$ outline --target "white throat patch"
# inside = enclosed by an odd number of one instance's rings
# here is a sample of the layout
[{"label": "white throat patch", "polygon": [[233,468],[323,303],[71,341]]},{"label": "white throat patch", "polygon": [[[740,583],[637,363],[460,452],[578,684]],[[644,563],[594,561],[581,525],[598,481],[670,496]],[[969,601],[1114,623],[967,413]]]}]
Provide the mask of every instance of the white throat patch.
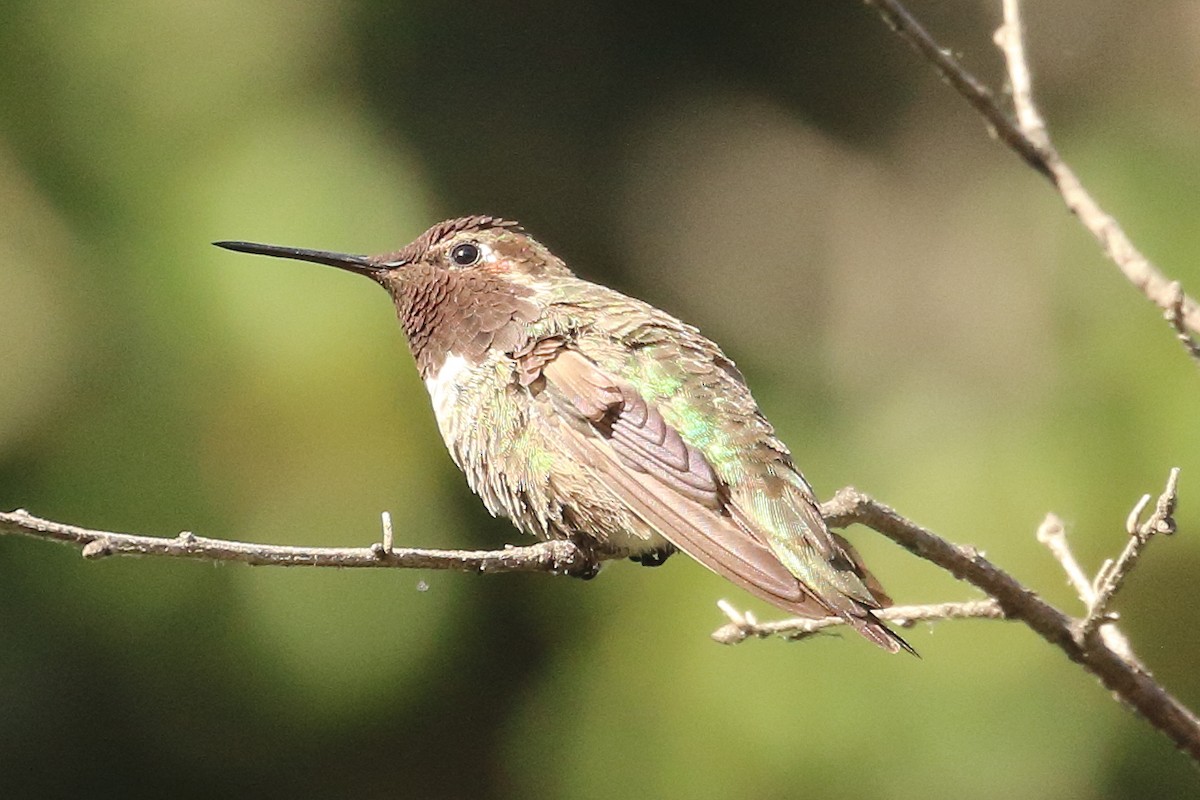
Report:
[{"label": "white throat patch", "polygon": [[431,398],[435,414],[439,422],[439,428],[452,411],[458,395],[458,382],[465,377],[464,373],[469,370],[470,365],[466,359],[459,355],[449,354],[445,359],[443,363],[436,373],[426,378],[425,382]]}]

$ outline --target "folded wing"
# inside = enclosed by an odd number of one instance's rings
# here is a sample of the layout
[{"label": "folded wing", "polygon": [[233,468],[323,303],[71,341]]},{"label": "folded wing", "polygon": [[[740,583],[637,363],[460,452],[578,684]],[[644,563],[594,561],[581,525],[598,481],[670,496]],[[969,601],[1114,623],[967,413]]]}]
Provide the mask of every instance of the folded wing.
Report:
[{"label": "folded wing", "polygon": [[870,613],[889,600],[862,567],[853,549],[842,539],[828,532],[815,509],[797,507],[786,482],[778,487],[780,497],[766,497],[770,513],[801,516],[786,519],[808,533],[804,546],[820,552],[822,570],[810,570],[807,560],[796,558],[756,522],[755,509],[747,507],[762,498],[741,495],[724,485],[705,456],[666,421],[659,409],[630,385],[561,341],[554,347],[531,348],[531,359],[522,365],[523,383],[544,379],[543,391],[552,392],[557,402],[575,413],[557,415],[560,445],[649,527],[706,567],[763,599],[794,614],[810,617],[838,614],[863,635],[890,652],[909,647]]}]

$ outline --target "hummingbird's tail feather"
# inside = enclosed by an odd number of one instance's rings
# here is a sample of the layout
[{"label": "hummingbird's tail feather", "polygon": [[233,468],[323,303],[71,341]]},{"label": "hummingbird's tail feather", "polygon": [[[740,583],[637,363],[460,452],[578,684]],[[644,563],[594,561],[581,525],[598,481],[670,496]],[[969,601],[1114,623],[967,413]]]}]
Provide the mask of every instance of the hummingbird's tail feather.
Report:
[{"label": "hummingbird's tail feather", "polygon": [[848,561],[852,570],[865,585],[878,608],[888,607],[894,603],[876,577],[867,569],[861,557],[851,543],[844,537],[836,533],[829,531],[831,537]]},{"label": "hummingbird's tail feather", "polygon": [[849,626],[870,641],[894,654],[902,650],[920,658],[919,653],[898,634],[889,628],[870,611],[863,611],[861,616],[849,615],[843,615],[843,618]]},{"label": "hummingbird's tail feather", "polygon": [[828,529],[810,486],[788,461],[786,468],[774,468],[756,485],[732,490],[730,512],[748,534],[762,541],[797,580],[820,601],[829,615],[840,617],[861,635],[890,652],[903,650],[917,655],[906,642],[875,617],[873,612],[893,603],[876,577],[868,571],[856,550],[845,538]]},{"label": "hummingbird's tail feather", "polygon": [[865,585],[876,604],[874,608],[865,610],[861,616],[847,618],[847,622],[865,637],[893,653],[901,649],[919,658],[919,653],[901,637],[875,617],[873,611],[893,605],[892,600],[875,577],[865,566],[856,549],[842,536],[829,530],[829,535],[850,563],[850,567]]},{"label": "hummingbird's tail feather", "polygon": [[844,620],[847,625],[875,644],[892,653],[904,650],[917,656],[916,651],[901,637],[876,618],[873,612],[893,603],[877,579],[865,567],[855,548],[843,537],[828,530],[814,503],[799,498],[809,513],[799,516],[788,515],[789,521],[798,525],[798,529],[785,538],[767,535],[739,508],[732,508],[733,517],[748,534],[768,547],[789,573],[820,603],[821,613],[814,616],[836,616]]}]

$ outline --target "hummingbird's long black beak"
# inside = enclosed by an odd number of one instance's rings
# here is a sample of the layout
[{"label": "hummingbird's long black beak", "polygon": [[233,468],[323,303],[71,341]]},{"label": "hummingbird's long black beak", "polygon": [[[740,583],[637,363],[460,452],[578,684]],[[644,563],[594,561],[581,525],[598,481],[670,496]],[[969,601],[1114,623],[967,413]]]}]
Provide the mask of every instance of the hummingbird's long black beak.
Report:
[{"label": "hummingbird's long black beak", "polygon": [[331,266],[371,277],[386,271],[396,264],[383,264],[373,260],[368,256],[255,243],[238,241],[219,241],[212,244],[233,251],[311,262]]}]

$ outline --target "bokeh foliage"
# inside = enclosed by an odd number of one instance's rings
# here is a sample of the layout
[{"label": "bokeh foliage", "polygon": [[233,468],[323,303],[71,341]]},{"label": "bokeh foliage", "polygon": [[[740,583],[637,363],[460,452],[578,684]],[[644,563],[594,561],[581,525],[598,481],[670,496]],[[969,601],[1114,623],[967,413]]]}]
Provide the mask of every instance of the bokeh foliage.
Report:
[{"label": "bokeh foliage", "polygon": [[[0,14],[0,504],[94,527],[171,535],[181,530],[267,542],[360,545],[377,537],[378,511],[391,509],[403,544],[497,547],[516,533],[483,513],[442,450],[425,395],[381,291],[342,273],[221,253],[206,243],[228,237],[355,251],[390,250],[445,216],[490,212],[520,219],[585,275],[645,298],[702,326],[744,367],[759,400],[822,493],[852,482],[953,539],[971,543],[1051,598],[1076,609],[1060,571],[1032,536],[1047,509],[1062,514],[1087,565],[1119,551],[1128,507],[1182,466],[1181,536],[1154,545],[1119,603],[1127,633],[1160,679],[1193,707],[1200,706],[1200,607],[1190,596],[1200,570],[1200,377],[1154,312],[1105,261],[1040,179],[987,137],[974,115],[858,3],[673,4],[400,2],[96,3],[8,0]],[[15,796],[785,797],[1160,797],[1192,795],[1198,778],[1182,757],[1064,658],[1017,625],[958,623],[909,633],[924,659],[888,658],[850,637],[721,648],[708,641],[718,596],[753,604],[682,558],[655,572],[615,563],[592,583],[528,576],[296,571],[118,559],[92,564],[47,543],[0,538],[0,795]],[[1131,3],[1070,1],[1029,9],[1037,88],[1061,149],[1152,258],[1193,289],[1200,283],[1200,230],[1191,211],[1200,192],[1197,6],[1181,0],[1136,13]],[[993,2],[913,6],[984,77],[999,81]],[[971,596],[967,589],[861,530],[853,536],[898,600],[920,602]]]}]

